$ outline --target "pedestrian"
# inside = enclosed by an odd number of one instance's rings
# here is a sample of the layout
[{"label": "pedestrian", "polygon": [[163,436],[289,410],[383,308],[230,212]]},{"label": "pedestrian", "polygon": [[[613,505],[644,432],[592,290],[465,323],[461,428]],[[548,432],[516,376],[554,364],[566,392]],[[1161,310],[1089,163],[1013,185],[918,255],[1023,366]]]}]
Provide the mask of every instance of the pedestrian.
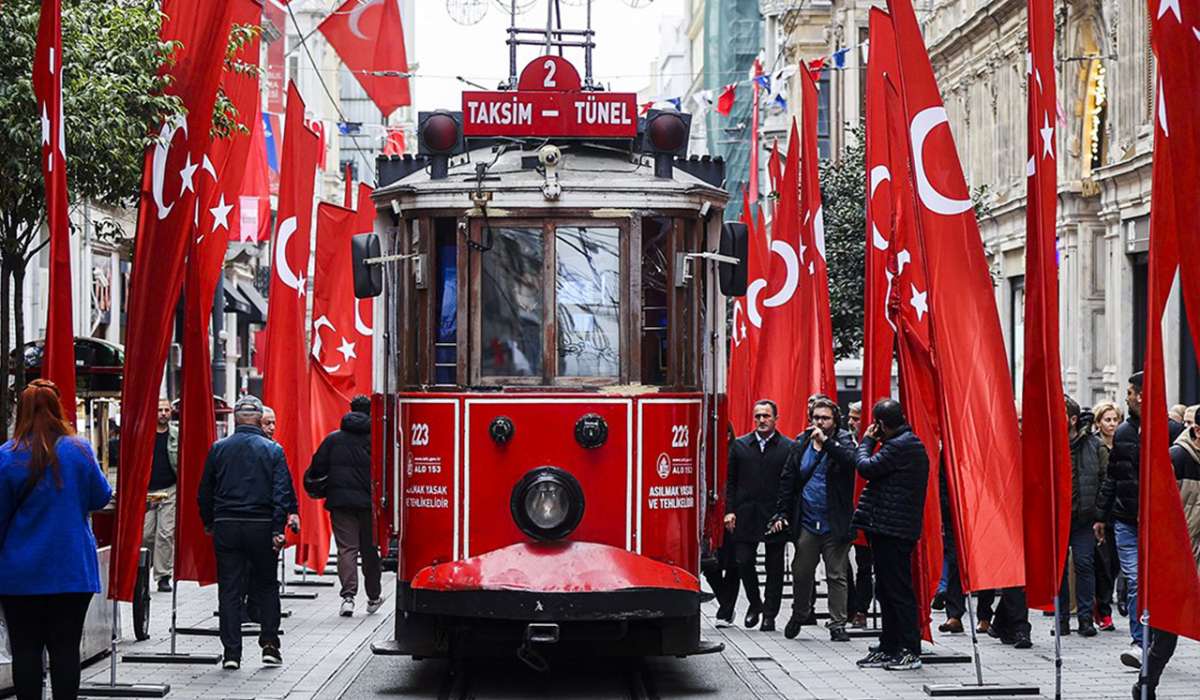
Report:
[{"label": "pedestrian", "polygon": [[274,436],[276,431],[276,414],[272,407],[263,405],[263,415],[260,424],[265,436],[270,440],[274,440]]},{"label": "pedestrian", "polygon": [[872,413],[873,422],[867,429],[857,449],[856,470],[866,481],[852,519],[853,526],[864,530],[874,558],[876,577],[876,595],[881,609],[882,627],[879,648],[857,662],[859,667],[880,667],[890,670],[912,670],[921,668],[917,607],[911,572],[911,555],[921,532],[929,465],[925,447],[906,422],[901,404],[893,399],[884,399],[875,404]]},{"label": "pedestrian", "polygon": [[[715,538],[705,538],[706,555],[701,556],[701,570],[718,604],[717,618],[718,622],[732,623],[740,582],[736,562],[736,553],[732,536],[722,536],[720,546],[715,546]],[[727,440],[731,445],[736,438],[731,424],[726,424]]]},{"label": "pedestrian", "polygon": [[329,512],[334,536],[337,546],[337,568],[341,586],[341,616],[348,617],[353,615],[359,582],[357,569],[360,552],[367,602],[367,614],[374,614],[382,604],[381,574],[380,559],[374,536],[371,470],[371,433],[370,398],[359,394],[350,401],[350,410],[341,420],[340,429],[329,434],[318,448],[305,475],[305,484],[321,483],[319,495],[325,499],[325,509]]},{"label": "pedestrian", "polygon": [[1092,410],[1094,425],[1094,432],[1108,450],[1112,450],[1114,437],[1117,429],[1124,420],[1124,413],[1116,403],[1110,400],[1104,400],[1097,403]]},{"label": "pedestrian", "polygon": [[[1131,647],[1120,654],[1121,663],[1133,668],[1140,668],[1141,662],[1140,650],[1144,633],[1143,626],[1137,615],[1138,567],[1138,527],[1140,440],[1140,421],[1143,373],[1138,372],[1129,377],[1126,400],[1129,412],[1125,421],[1115,431],[1105,479],[1102,483],[1097,518],[1093,528],[1097,541],[1113,536],[1121,570],[1127,582],[1126,608],[1129,614]],[[1111,529],[1106,525],[1111,520]]]},{"label": "pedestrian", "polygon": [[862,401],[856,401],[848,404],[847,415],[847,428],[851,433],[856,442],[861,432],[861,411]]},{"label": "pedestrian", "polygon": [[20,393],[12,439],[0,446],[0,605],[3,609],[11,653],[13,683],[18,700],[40,700],[43,696],[43,655],[48,653],[53,697],[57,700],[75,699],[78,695],[81,669],[80,646],[87,609],[94,595],[101,591],[96,541],[91,528],[89,514],[106,506],[113,494],[89,443],[77,435],[64,416],[57,386],[49,380],[35,379]]},{"label": "pedestrian", "polygon": [[[744,621],[746,629],[758,626],[761,618],[761,631],[774,631],[776,617],[781,607],[786,533],[767,534],[768,522],[774,514],[782,471],[791,451],[792,441],[777,432],[778,409],[774,401],[762,398],[751,407],[756,430],[733,441],[729,448],[724,525],[734,541],[735,559],[749,605]],[[766,588],[764,601],[760,594],[756,569],[757,550],[760,543],[765,543]],[[732,623],[732,609],[729,609],[725,620]]]},{"label": "pedestrian", "polygon": [[[1075,602],[1079,633],[1086,638],[1098,634],[1092,617],[1095,591],[1094,568],[1095,539],[1092,526],[1096,520],[1100,486],[1103,481],[1107,467],[1108,451],[1097,437],[1081,422],[1082,412],[1079,404],[1067,395],[1065,401],[1072,470],[1071,493],[1071,514],[1068,544],[1075,577]],[[1064,635],[1070,634],[1069,614],[1070,608],[1068,575],[1064,569],[1059,597],[1059,617],[1057,621],[1057,633]]]},{"label": "pedestrian", "polygon": [[215,443],[210,450],[198,490],[200,516],[206,531],[213,536],[217,565],[220,635],[224,649],[223,668],[234,671],[240,667],[242,652],[241,627],[246,571],[259,609],[261,627],[259,640],[264,665],[278,666],[282,663],[279,638],[280,600],[275,566],[277,553],[284,543],[285,522],[296,533],[299,529],[296,499],[284,452],[279,445],[267,439],[260,425],[263,412],[261,401],[251,395],[238,400],[234,410],[235,430],[232,435]]},{"label": "pedestrian", "polygon": [[1193,405],[1184,410],[1184,427],[1185,431],[1195,425],[1196,423],[1195,417],[1198,409],[1200,409],[1199,405]]},{"label": "pedestrian", "polygon": [[[873,597],[873,565],[870,548],[863,544],[855,543],[853,547],[853,568],[848,570],[848,600],[847,611],[850,618],[849,626],[858,629],[865,628]],[[847,426],[856,444],[861,433],[861,417],[862,401],[856,401],[849,404],[847,414]]]},{"label": "pedestrian", "polygon": [[774,517],[769,527],[771,534],[790,530],[795,549],[792,564],[793,599],[791,616],[785,627],[784,636],[790,640],[798,635],[802,624],[812,611],[814,598],[810,595],[819,559],[824,562],[828,591],[829,621],[827,625],[833,642],[847,642],[851,639],[845,629],[847,622],[847,573],[849,550],[854,535],[850,523],[854,505],[854,441],[849,431],[841,428],[836,404],[826,397],[815,401],[809,412],[810,427],[793,442],[789,457],[782,472]]},{"label": "pedestrian", "polygon": [[1169,409],[1168,416],[1169,420],[1182,424],[1185,424],[1185,413],[1187,409],[1187,404],[1176,404]]},{"label": "pedestrian", "polygon": [[176,495],[179,438],[178,427],[171,422],[173,410],[171,402],[164,397],[158,401],[156,433],[143,527],[143,546],[151,550],[153,574],[159,592],[171,592],[175,547]]},{"label": "pedestrian", "polygon": [[[1193,549],[1193,558],[1200,571],[1200,430],[1194,424],[1175,441],[1170,450],[1170,455],[1183,504],[1183,508]],[[1140,700],[1144,682],[1147,700],[1155,700],[1157,687],[1163,671],[1175,652],[1179,636],[1166,630],[1152,628],[1153,633],[1144,680],[1140,678],[1133,686],[1132,697],[1136,700]],[[1193,411],[1198,407],[1190,407],[1188,411]]]},{"label": "pedestrian", "polygon": [[[1101,631],[1114,631],[1116,627],[1112,619],[1113,611],[1112,605],[1113,595],[1120,579],[1124,589],[1124,580],[1120,573],[1119,562],[1113,537],[1109,537],[1097,543],[1094,561],[1095,595],[1095,618],[1097,626]],[[1123,411],[1113,401],[1106,400],[1098,402],[1092,410],[1093,418],[1093,432],[1100,439],[1107,463],[1116,429],[1124,419]],[[1122,610],[1125,602],[1123,590],[1120,597]],[[1106,523],[1107,527],[1111,529],[1111,523]]]}]

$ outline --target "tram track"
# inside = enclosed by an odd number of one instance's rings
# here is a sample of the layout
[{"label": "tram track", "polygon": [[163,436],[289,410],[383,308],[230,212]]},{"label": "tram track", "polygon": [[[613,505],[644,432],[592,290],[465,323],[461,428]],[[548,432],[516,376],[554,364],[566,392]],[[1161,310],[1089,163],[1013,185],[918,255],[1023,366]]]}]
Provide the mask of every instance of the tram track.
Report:
[{"label": "tram track", "polygon": [[581,659],[564,662],[543,673],[525,667],[513,660],[502,661],[492,660],[463,660],[449,664],[437,696],[439,700],[491,700],[535,697],[576,698],[580,700],[620,699],[629,700],[659,700],[654,681],[645,662],[640,659]]}]

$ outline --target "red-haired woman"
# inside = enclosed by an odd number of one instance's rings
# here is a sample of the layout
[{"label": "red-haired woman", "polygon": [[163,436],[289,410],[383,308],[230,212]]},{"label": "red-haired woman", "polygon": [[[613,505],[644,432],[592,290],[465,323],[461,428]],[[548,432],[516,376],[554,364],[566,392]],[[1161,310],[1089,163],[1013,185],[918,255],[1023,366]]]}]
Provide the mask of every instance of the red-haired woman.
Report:
[{"label": "red-haired woman", "polygon": [[101,590],[95,538],[90,526],[89,514],[107,505],[113,493],[97,462],[90,444],[76,435],[65,419],[56,384],[42,379],[31,382],[20,396],[13,438],[0,447],[0,604],[4,611],[13,654],[13,678],[18,700],[42,698],[42,650],[48,651],[54,700],[77,697],[80,680],[80,645],[85,615],[92,597]]}]

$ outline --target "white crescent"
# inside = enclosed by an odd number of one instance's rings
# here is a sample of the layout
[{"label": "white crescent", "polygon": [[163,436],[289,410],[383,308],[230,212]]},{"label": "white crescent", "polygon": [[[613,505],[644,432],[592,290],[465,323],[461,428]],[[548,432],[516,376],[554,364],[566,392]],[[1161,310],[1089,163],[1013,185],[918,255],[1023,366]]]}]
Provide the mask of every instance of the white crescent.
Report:
[{"label": "white crescent", "polygon": [[949,216],[961,214],[971,209],[973,205],[970,198],[954,199],[947,197],[937,190],[930,181],[926,171],[923,152],[924,142],[931,131],[938,126],[949,121],[944,108],[939,106],[924,109],[912,118],[910,131],[913,153],[913,159],[918,195],[923,205],[934,213]]},{"label": "white crescent", "polygon": [[365,324],[361,317],[359,304],[364,300],[356,298],[354,306],[355,314],[355,329],[361,336],[369,337],[373,336],[373,327]]},{"label": "white crescent", "polygon": [[766,280],[760,278],[753,281],[747,288],[746,301],[746,310],[747,316],[754,327],[762,329],[762,318],[758,306],[758,296],[763,290],[767,284]]},{"label": "white crescent", "polygon": [[790,301],[798,286],[800,265],[796,250],[782,241],[772,241],[771,250],[782,258],[785,265],[787,277],[783,286],[778,292],[763,301],[763,305],[767,308],[772,308],[780,306]]},{"label": "white crescent", "polygon": [[[313,329],[313,337],[312,354],[315,359],[320,365],[323,342],[320,331],[324,326],[335,332],[336,329],[324,314],[314,322]],[[331,374],[336,372],[340,369],[341,365],[328,366],[321,364],[322,369]]]},{"label": "white crescent", "polygon": [[348,25],[351,32],[358,38],[362,40],[368,40],[368,37],[363,34],[359,26],[362,14],[370,7],[378,4],[382,4],[383,0],[360,0],[359,4],[350,12],[348,20]]},{"label": "white crescent", "polygon": [[297,221],[295,215],[286,219],[279,225],[274,256],[274,266],[281,281],[287,286],[298,291],[301,289],[303,282],[290,267],[287,258],[287,248],[290,240],[297,230]]},{"label": "white crescent", "polygon": [[732,340],[735,346],[740,346],[745,339],[744,335],[739,336],[738,327],[739,316],[744,316],[743,305],[743,300],[738,300],[734,303],[732,315]]},{"label": "white crescent", "polygon": [[188,135],[186,119],[181,116],[170,122],[164,123],[160,131],[160,138],[155,147],[152,163],[152,196],[157,209],[158,220],[162,220],[169,216],[174,206],[174,201],[169,205],[165,204],[163,198],[163,188],[166,164],[172,142],[177,131],[182,130],[186,141]]},{"label": "white crescent", "polygon": [[823,206],[819,206],[814,218],[813,229],[817,249],[823,261],[826,259],[826,244],[824,227],[823,222]]},{"label": "white crescent", "polygon": [[[885,181],[890,182],[891,178],[890,172],[887,166],[881,165],[877,165],[872,168],[870,175],[870,197],[873,201],[874,196],[878,187]],[[883,237],[881,233],[875,224],[875,218],[873,213],[871,225],[873,246],[877,249],[882,251],[888,249],[889,243],[887,239]]]}]

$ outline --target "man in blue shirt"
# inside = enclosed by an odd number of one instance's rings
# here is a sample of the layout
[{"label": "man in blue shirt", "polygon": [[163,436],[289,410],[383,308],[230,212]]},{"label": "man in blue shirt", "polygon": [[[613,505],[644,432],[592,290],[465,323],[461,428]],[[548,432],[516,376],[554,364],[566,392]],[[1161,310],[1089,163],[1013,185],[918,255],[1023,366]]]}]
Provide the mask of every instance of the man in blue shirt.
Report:
[{"label": "man in blue shirt", "polygon": [[771,532],[779,532],[791,526],[795,545],[795,553],[792,563],[793,587],[793,607],[791,617],[784,630],[788,639],[798,636],[802,624],[812,611],[813,601],[811,593],[818,560],[824,560],[828,587],[830,618],[828,625],[832,641],[850,641],[845,628],[847,621],[847,575],[849,550],[853,539],[850,523],[853,507],[855,443],[850,432],[841,428],[836,403],[822,396],[813,402],[809,412],[811,427],[797,438],[781,477],[775,515],[770,526]]}]

